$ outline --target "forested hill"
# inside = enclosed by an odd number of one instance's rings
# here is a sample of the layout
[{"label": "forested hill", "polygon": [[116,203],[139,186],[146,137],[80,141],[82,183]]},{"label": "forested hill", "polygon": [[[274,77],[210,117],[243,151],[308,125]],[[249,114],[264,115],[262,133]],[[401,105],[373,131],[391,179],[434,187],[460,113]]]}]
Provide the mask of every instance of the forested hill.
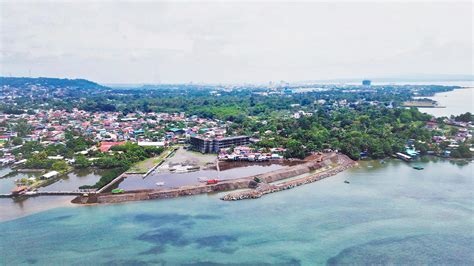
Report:
[{"label": "forested hill", "polygon": [[31,86],[34,86],[50,88],[65,88],[88,89],[108,89],[107,87],[103,86],[91,81],[83,79],[71,79],[49,78],[41,77],[37,78],[19,77],[0,77],[0,86],[7,86],[15,88],[27,88]]}]

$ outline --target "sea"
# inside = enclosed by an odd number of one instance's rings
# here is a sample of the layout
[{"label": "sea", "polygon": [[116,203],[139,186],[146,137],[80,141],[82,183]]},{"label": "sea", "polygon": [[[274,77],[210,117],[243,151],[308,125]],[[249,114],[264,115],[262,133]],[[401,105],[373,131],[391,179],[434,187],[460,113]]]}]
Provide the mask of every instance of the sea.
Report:
[{"label": "sea", "polygon": [[423,97],[434,100],[439,103],[437,104],[444,108],[420,108],[420,111],[427,113],[436,117],[444,116],[449,117],[452,115],[456,116],[464,113],[469,112],[474,113],[474,86],[472,86],[453,90],[453,91],[438,93],[431,97]]},{"label": "sea", "polygon": [[[87,265],[105,264],[110,265],[363,265],[371,264],[428,265],[474,265],[474,190],[472,162],[448,160],[435,157],[424,157],[419,162],[409,163],[394,159],[383,161],[360,161],[358,166],[321,181],[265,196],[259,199],[230,202],[220,200],[221,193],[194,196],[164,200],[155,200],[108,205],[80,206],[66,204],[18,218],[9,218],[0,223],[0,265],[62,265],[66,264]],[[424,167],[424,171],[412,169],[414,165]],[[4,204],[6,199],[1,199],[0,206]]]},{"label": "sea", "polygon": [[420,97],[431,99],[437,102],[442,108],[418,108],[422,112],[427,113],[436,117],[446,117],[455,116],[469,112],[474,113],[474,81],[452,81],[450,82],[427,82],[395,83],[398,85],[408,84],[415,85],[432,85],[453,86],[457,86],[461,87],[452,91],[447,92],[437,93],[431,97]]}]

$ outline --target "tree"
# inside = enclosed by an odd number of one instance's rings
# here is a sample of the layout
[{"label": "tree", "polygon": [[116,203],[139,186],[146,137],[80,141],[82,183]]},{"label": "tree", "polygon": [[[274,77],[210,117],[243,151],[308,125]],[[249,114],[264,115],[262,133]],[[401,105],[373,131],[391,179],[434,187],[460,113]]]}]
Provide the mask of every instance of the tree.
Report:
[{"label": "tree", "polygon": [[303,147],[302,143],[296,140],[292,139],[291,139],[287,142],[285,156],[287,158],[296,158],[303,159],[306,155],[305,149]]},{"label": "tree", "polygon": [[[467,145],[463,144],[462,144],[454,151],[452,152],[456,152],[456,155],[459,155],[455,158],[470,158],[472,157],[472,153],[470,151],[469,147]],[[453,157],[455,157],[454,154]]]},{"label": "tree", "polygon": [[67,170],[68,166],[68,165],[65,161],[61,160],[57,160],[57,161],[53,163],[51,168],[56,171],[60,171],[59,172]]},{"label": "tree", "polygon": [[474,117],[470,112],[466,112],[468,113],[465,113],[455,117],[456,122],[457,121],[464,122],[469,122],[473,121],[474,123]]},{"label": "tree", "polygon": [[26,162],[25,165],[26,168],[39,169],[51,169],[54,162],[55,161],[47,158],[47,153],[43,151],[43,152],[36,153],[32,155],[31,156]]},{"label": "tree", "polygon": [[14,126],[14,130],[17,132],[19,137],[24,137],[31,133],[32,129],[33,129],[31,125],[29,125],[25,119],[20,119],[17,124]]},{"label": "tree", "polygon": [[83,155],[78,155],[75,159],[74,166],[77,168],[86,168],[90,166],[91,166],[91,162]]},{"label": "tree", "polygon": [[17,146],[18,145],[22,145],[23,143],[23,139],[19,137],[16,137],[12,139],[11,142],[12,144]]}]

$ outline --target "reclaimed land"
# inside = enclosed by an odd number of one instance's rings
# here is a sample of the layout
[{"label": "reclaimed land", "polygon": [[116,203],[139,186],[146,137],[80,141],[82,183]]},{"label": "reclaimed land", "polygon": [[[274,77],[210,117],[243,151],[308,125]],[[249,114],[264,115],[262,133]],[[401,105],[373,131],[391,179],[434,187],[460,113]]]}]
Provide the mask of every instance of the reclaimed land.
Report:
[{"label": "reclaimed land", "polygon": [[427,108],[445,108],[445,106],[440,106],[434,101],[406,101],[408,102],[404,102],[403,105],[405,107],[410,107]]},{"label": "reclaimed land", "polygon": [[167,148],[163,153],[158,156],[150,158],[148,158],[135,164],[128,170],[127,171],[128,174],[144,174],[149,173],[149,171],[159,165],[167,158],[173,154],[178,148],[174,147],[170,147],[172,148]]},{"label": "reclaimed land", "polygon": [[337,163],[333,166],[325,167],[322,171],[318,171],[315,173],[311,173],[306,176],[299,178],[287,181],[277,184],[270,184],[267,182],[260,182],[254,189],[230,193],[220,199],[227,201],[231,201],[247,199],[254,199],[259,198],[266,194],[277,192],[297,187],[298,186],[315,182],[334,175],[347,169],[355,165],[356,163],[346,156],[342,155],[337,155]]},{"label": "reclaimed land", "polygon": [[[327,153],[316,159],[312,159],[302,164],[262,174],[229,180],[224,180],[216,184],[209,185],[203,184],[188,186],[172,189],[150,189],[127,191],[121,194],[104,193],[90,194],[87,196],[79,196],[71,202],[81,204],[94,204],[115,203],[155,199],[162,199],[216,192],[230,191],[240,189],[250,189],[252,190],[235,193],[232,193],[223,197],[224,200],[235,200],[247,198],[257,198],[265,194],[282,190],[287,189],[291,186],[295,186],[316,181],[336,174],[357,164],[345,155],[334,153]],[[314,172],[319,169],[322,170],[303,178],[293,180],[276,185],[268,184],[278,181]],[[304,183],[302,179],[306,180]],[[268,187],[268,189],[263,188]]]}]

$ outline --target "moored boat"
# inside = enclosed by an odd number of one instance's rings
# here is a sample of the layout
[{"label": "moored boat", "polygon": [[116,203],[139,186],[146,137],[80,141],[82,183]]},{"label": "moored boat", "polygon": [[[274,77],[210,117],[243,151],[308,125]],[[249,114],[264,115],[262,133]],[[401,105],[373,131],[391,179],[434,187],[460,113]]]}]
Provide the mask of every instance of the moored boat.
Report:
[{"label": "moored boat", "polygon": [[28,190],[28,187],[26,186],[18,186],[16,187],[11,191],[13,195],[21,195],[25,194]]},{"label": "moored boat", "polygon": [[118,189],[113,189],[111,192],[114,194],[118,194],[126,192],[123,190],[125,189],[121,189],[117,188]]},{"label": "moored boat", "polygon": [[206,181],[206,184],[210,185],[211,184],[216,184],[220,181],[217,179],[210,179]]}]

